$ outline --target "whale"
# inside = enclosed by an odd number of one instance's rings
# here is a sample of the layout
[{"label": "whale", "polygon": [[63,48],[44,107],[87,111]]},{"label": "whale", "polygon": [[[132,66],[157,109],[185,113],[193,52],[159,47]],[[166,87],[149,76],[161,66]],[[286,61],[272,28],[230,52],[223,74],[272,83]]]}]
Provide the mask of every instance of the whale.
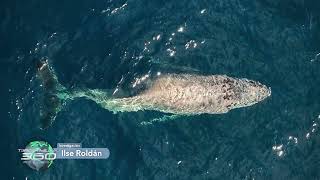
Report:
[{"label": "whale", "polygon": [[58,113],[66,103],[78,98],[85,98],[93,101],[103,108],[113,112],[113,113],[128,112],[146,111],[150,110],[179,115],[217,114],[221,114],[226,113],[233,109],[250,106],[262,101],[271,95],[271,88],[257,81],[250,80],[245,78],[240,78],[230,77],[226,75],[209,75],[189,74],[183,73],[179,74],[171,73],[160,74],[150,80],[147,87],[140,92],[132,96],[126,97],[114,97],[109,91],[101,89],[87,89],[83,88],[70,90],[60,84],[54,70],[50,65],[47,59],[38,62],[37,78],[40,80],[41,86],[44,90],[44,97],[40,112],[41,128],[48,128],[52,123]]}]

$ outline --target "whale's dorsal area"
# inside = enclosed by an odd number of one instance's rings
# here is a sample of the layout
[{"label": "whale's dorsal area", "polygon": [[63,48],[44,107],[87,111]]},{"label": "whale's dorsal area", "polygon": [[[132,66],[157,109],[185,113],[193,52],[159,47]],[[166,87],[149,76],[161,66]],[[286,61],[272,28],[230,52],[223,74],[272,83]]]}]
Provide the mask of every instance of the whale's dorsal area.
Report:
[{"label": "whale's dorsal area", "polygon": [[250,106],[262,100],[271,95],[271,89],[257,82],[246,79],[241,79],[229,77],[225,75],[215,75],[207,76],[188,74],[164,74],[155,79],[150,87],[138,95],[128,98],[115,99],[111,100],[111,104],[107,102],[106,109],[111,105],[113,110],[118,111],[156,110],[168,113],[181,114],[201,114],[205,113],[212,114],[218,114],[225,113],[232,109],[241,107]]}]

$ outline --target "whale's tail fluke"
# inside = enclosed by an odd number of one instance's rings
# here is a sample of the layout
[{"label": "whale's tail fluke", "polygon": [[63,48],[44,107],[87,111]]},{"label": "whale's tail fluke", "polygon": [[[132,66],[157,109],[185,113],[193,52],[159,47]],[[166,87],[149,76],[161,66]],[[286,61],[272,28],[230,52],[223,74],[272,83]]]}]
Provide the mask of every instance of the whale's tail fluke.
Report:
[{"label": "whale's tail fluke", "polygon": [[[95,89],[92,90],[88,89],[68,89],[59,83],[58,79],[54,70],[50,65],[49,60],[41,60],[37,62],[37,77],[40,81],[43,92],[40,98],[40,129],[46,129],[51,126],[55,119],[57,115],[63,108],[67,103],[74,99],[83,97],[87,99],[92,100],[99,104],[107,104],[108,100],[112,98],[112,91]],[[113,104],[111,103],[110,108]]]},{"label": "whale's tail fluke", "polygon": [[71,99],[70,93],[66,90],[66,88],[59,83],[54,71],[49,65],[48,61],[46,60],[41,60],[37,62],[37,77],[40,81],[42,89],[44,90],[43,95],[41,98],[40,113],[40,123],[41,129],[46,129],[52,124],[56,117],[57,113],[61,110],[67,99]]}]

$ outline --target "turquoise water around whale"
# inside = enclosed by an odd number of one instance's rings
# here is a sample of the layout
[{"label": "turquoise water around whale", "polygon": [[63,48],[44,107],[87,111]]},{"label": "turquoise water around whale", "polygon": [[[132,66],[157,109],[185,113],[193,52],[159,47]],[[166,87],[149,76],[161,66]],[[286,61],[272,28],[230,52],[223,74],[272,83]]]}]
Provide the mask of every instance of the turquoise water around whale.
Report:
[{"label": "turquoise water around whale", "polygon": [[[58,1],[7,1],[1,2],[0,21],[1,82],[2,86],[1,95],[4,113],[2,122],[3,132],[8,135],[9,148],[8,165],[0,176],[18,179],[84,179],[124,179],[155,180],[184,179],[320,179],[320,136],[319,132],[320,120],[320,3],[316,1],[262,0],[252,1],[244,0],[164,1],[160,0]],[[109,91],[119,89],[125,94],[133,94],[141,90],[134,83],[147,75],[166,73],[224,74],[235,77],[243,77],[261,82],[272,89],[272,96],[253,106],[233,110],[226,114],[212,115],[183,116],[170,119],[167,114],[154,111],[145,111],[121,113],[114,114],[85,99],[79,99],[67,104],[59,114],[51,127],[46,130],[40,130],[39,113],[41,91],[36,76],[36,62],[40,59],[47,59],[54,68],[61,83],[68,88],[97,88]],[[19,160],[18,148],[22,148],[32,140],[44,140],[54,146],[58,143],[81,143],[85,147],[109,147],[110,157],[106,160],[56,160],[48,170],[40,172],[33,171]],[[167,121],[150,123],[142,126],[141,122],[154,120],[167,117]]]}]

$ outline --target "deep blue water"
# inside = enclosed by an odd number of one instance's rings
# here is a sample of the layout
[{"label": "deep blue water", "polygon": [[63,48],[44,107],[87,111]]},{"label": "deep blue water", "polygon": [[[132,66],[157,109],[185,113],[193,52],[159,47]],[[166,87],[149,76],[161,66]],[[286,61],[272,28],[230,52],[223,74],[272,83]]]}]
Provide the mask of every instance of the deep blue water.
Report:
[{"label": "deep blue water", "polygon": [[[3,0],[0,7],[0,30],[1,130],[2,136],[1,151],[7,154],[1,165],[1,179],[57,179],[121,179],[125,180],[134,179],[270,179],[320,179],[320,137],[319,133],[320,111],[320,2],[315,0],[212,0],[192,1],[188,0],[174,1],[148,0],[116,0],[42,1],[38,0],[24,1]],[[44,58],[48,59],[54,68],[61,83],[67,87],[81,87],[105,89],[109,90],[119,87],[127,92],[135,92],[130,86],[136,78],[152,73],[176,72],[204,74],[222,74],[256,80],[272,88],[272,96],[260,103],[250,107],[233,110],[227,114],[190,116],[144,126],[139,123],[165,116],[161,113],[152,111],[114,114],[85,99],[74,100],[59,113],[53,125],[47,130],[39,130],[38,111],[39,103],[36,99],[40,93],[37,87],[35,61]],[[23,148],[30,140],[44,139],[53,145],[60,142],[79,142],[88,147],[109,147],[111,154],[108,160],[57,160],[51,168],[42,172],[35,172],[20,162],[17,148]]]}]

